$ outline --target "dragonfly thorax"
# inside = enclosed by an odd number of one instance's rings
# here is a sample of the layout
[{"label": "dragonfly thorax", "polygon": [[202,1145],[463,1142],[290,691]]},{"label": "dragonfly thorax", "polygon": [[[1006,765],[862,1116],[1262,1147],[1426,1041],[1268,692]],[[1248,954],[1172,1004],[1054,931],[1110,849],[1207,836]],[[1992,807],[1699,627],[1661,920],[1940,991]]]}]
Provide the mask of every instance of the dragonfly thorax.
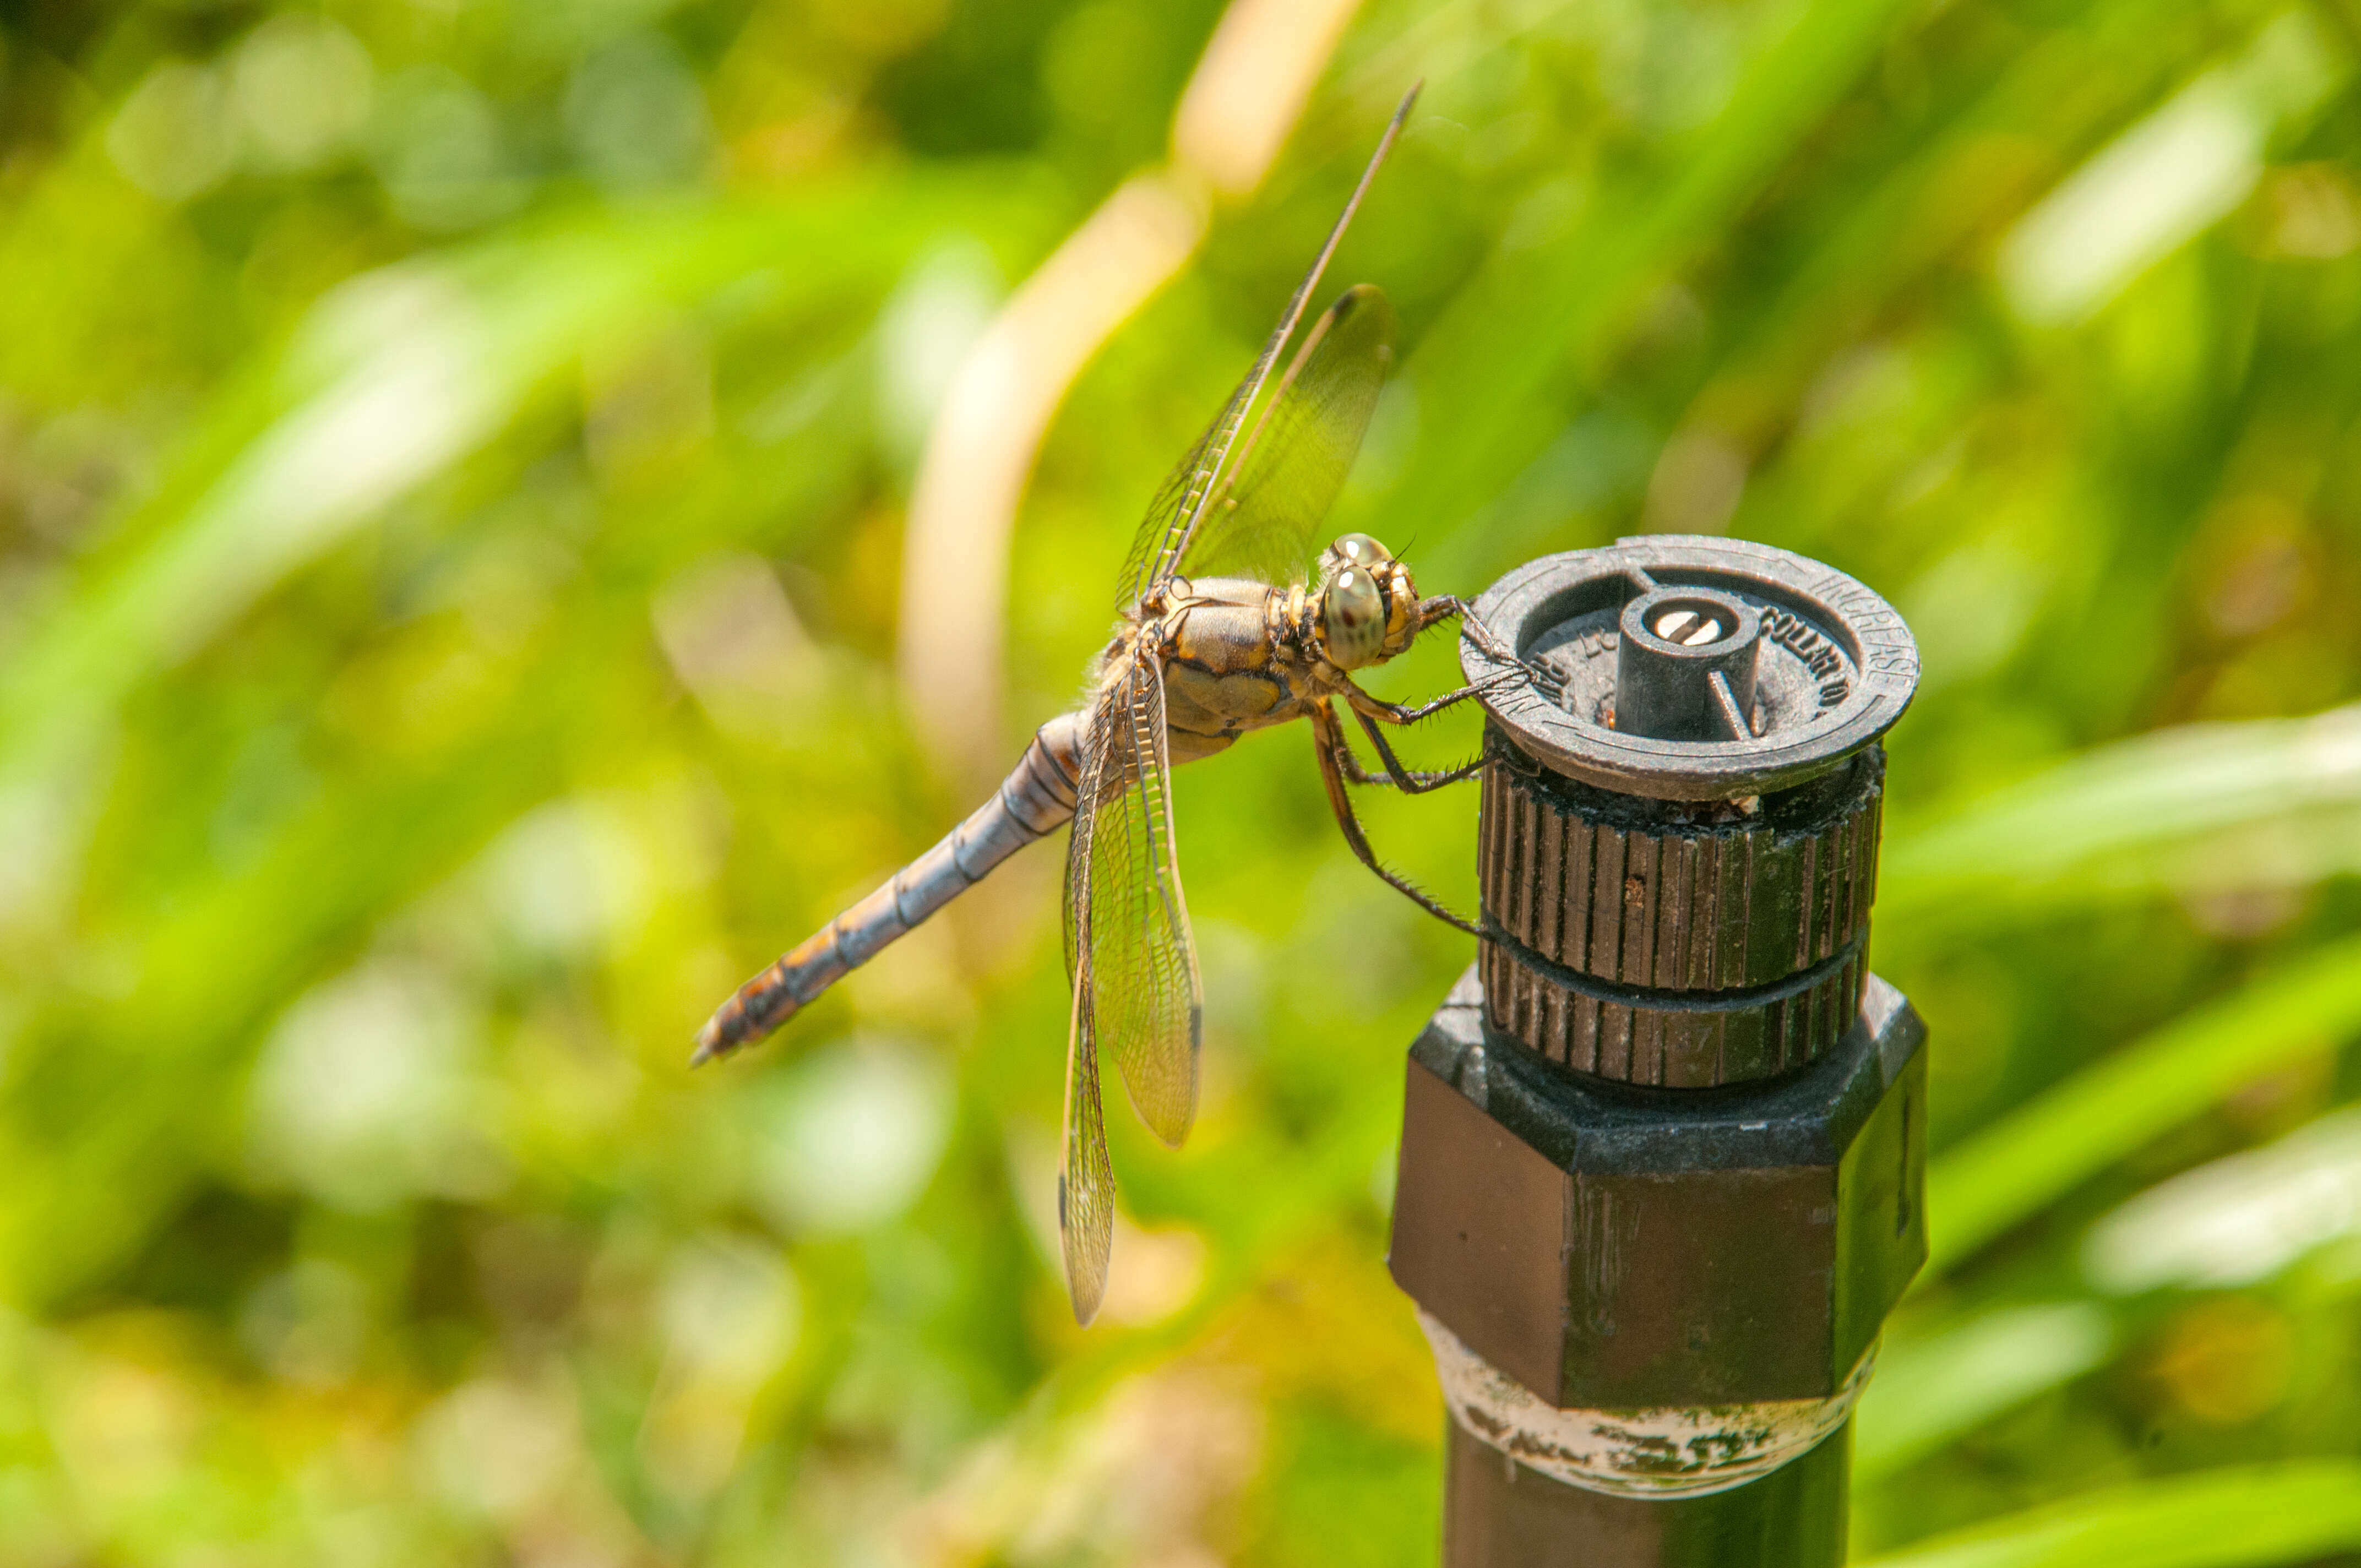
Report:
[{"label": "dragonfly thorax", "polygon": [[1408,567],[1369,535],[1356,533],[1342,536],[1323,554],[1317,581],[1317,614],[1314,633],[1321,655],[1337,668],[1349,671],[1375,664],[1406,651],[1417,630],[1419,598]]}]

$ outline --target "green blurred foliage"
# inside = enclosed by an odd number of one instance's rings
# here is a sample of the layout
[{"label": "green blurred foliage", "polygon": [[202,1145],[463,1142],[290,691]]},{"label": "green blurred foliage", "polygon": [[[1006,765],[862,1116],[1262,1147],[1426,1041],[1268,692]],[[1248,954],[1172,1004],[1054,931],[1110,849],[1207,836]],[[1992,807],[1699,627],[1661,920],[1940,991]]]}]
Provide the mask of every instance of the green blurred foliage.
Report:
[{"label": "green blurred foliage", "polygon": [[[1085,1334],[1066,1317],[1049,1201],[1066,1007],[1046,847],[854,977],[762,1054],[691,1077],[688,1035],[731,985],[928,843],[971,804],[927,765],[891,682],[904,503],[945,376],[994,305],[1124,176],[1161,158],[1172,106],[1220,10],[1211,0],[329,0],[60,1],[0,19],[0,1558],[27,1564],[1427,1563],[1436,1536],[1440,1413],[1422,1339],[1381,1266],[1403,1046],[1470,953],[1353,865],[1329,822],[1302,736],[1268,735],[1178,780],[1184,858],[1209,990],[1206,1110],[1180,1155],[1115,1119],[1126,1221],[1108,1312]],[[1408,352],[1339,520],[1403,546],[1429,591],[1471,592],[1520,559],[1642,529],[1725,530],[1822,555],[1888,593],[1920,636],[1927,681],[1895,738],[1881,965],[1933,1022],[1935,1265],[1897,1321],[1860,1423],[1859,1545],[1923,1564],[2302,1563],[2361,1549],[2361,1143],[2345,1043],[2361,1025],[2361,720],[2333,707],[2361,694],[2361,9],[2347,1],[1368,0],[1270,180],[1075,385],[1039,458],[1012,560],[1010,748],[1077,690],[1137,509],[1249,357],[1405,82],[1428,92],[1337,268],[1395,296]],[[1413,874],[1468,903],[1473,798],[1372,802],[1373,834]],[[1452,674],[1439,645],[1384,672],[1389,696],[1435,691]],[[1466,721],[1418,737],[1422,762],[1467,751]]]}]

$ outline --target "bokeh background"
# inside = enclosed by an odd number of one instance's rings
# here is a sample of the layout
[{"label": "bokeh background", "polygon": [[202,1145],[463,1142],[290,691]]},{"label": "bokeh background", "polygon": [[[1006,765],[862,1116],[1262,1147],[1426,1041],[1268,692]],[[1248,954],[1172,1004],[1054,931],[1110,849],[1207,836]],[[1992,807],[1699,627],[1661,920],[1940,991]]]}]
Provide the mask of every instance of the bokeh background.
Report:
[{"label": "bokeh background", "polygon": [[[1390,291],[1405,354],[1339,518],[1403,550],[1429,591],[1472,592],[1525,557],[1645,530],[1728,531],[1827,557],[1896,601],[1926,653],[1920,699],[1895,736],[1877,961],[1933,1022],[1932,1259],[1858,1421],[1859,1556],[1945,1566],[2361,1562],[2361,5],[2329,0],[17,0],[0,19],[0,1549],[9,1564],[1421,1564],[1433,1557],[1442,1416],[1422,1341],[1381,1267],[1405,1044],[1472,953],[1353,864],[1329,822],[1304,735],[1269,734],[1180,776],[1180,838],[1210,1006],[1203,1119],[1177,1156],[1114,1114],[1126,1213],[1101,1324],[1076,1331],[1056,1271],[1050,1187],[1066,1015],[1049,845],[1027,855],[747,1059],[690,1074],[689,1036],[730,987],[945,830],[1081,684],[1138,511],[1251,356],[1406,84],[1426,96],[1331,277]],[[1472,899],[1473,794],[1370,805],[1385,851],[1462,907]],[[1406,697],[1452,678],[1440,645],[1381,673]],[[1471,719],[1421,733],[1422,761],[1467,755]]]}]

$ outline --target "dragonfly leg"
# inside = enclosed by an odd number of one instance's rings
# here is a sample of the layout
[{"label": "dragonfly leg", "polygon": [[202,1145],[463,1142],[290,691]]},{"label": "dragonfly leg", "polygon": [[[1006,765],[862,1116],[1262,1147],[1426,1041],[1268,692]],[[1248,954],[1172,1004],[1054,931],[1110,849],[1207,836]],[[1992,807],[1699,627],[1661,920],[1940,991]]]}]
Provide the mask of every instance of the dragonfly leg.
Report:
[{"label": "dragonfly leg", "polygon": [[[1389,784],[1410,795],[1424,794],[1474,777],[1482,768],[1481,759],[1447,770],[1433,772],[1408,769],[1402,765],[1375,719],[1356,707],[1354,714],[1377,751],[1389,775],[1379,780],[1357,779],[1354,782],[1374,782]],[[1358,769],[1357,759],[1352,766]]]},{"label": "dragonfly leg", "polygon": [[1385,773],[1371,774],[1365,769],[1340,731],[1336,736],[1334,747],[1334,760],[1338,770],[1349,784],[1368,786],[1383,785],[1391,786],[1396,781]]},{"label": "dragonfly leg", "polygon": [[1383,881],[1436,917],[1471,935],[1482,935],[1480,927],[1459,916],[1378,859],[1353,809],[1339,754],[1350,754],[1344,733],[1329,703],[1313,704],[1310,711],[1315,733],[1315,748],[1332,807],[1345,839],[1362,863]]},{"label": "dragonfly leg", "polygon": [[1413,724],[1469,699],[1480,696],[1489,688],[1484,685],[1470,685],[1444,694],[1423,704],[1408,706],[1386,702],[1368,694],[1347,680],[1342,693],[1356,713],[1367,718],[1400,726]]},{"label": "dragonfly leg", "polygon": [[1472,607],[1456,596],[1444,595],[1421,600],[1418,629],[1422,632],[1441,621],[1456,617],[1461,620],[1462,635],[1489,657],[1528,678],[1552,704],[1563,701],[1563,676],[1549,667],[1522,659],[1479,618],[1472,613]]},{"label": "dragonfly leg", "polygon": [[1372,773],[1366,770],[1339,729],[1336,762],[1348,783],[1360,785],[1395,787],[1414,795],[1463,780],[1479,769],[1480,762],[1441,773],[1403,768],[1381,736],[1372,731],[1387,771]]},{"label": "dragonfly leg", "polygon": [[1427,598],[1420,602],[1418,630],[1422,632],[1444,620],[1458,617],[1462,622],[1462,633],[1489,656],[1510,663],[1521,663],[1513,651],[1478,618],[1472,613],[1472,607],[1456,596],[1444,595]]}]

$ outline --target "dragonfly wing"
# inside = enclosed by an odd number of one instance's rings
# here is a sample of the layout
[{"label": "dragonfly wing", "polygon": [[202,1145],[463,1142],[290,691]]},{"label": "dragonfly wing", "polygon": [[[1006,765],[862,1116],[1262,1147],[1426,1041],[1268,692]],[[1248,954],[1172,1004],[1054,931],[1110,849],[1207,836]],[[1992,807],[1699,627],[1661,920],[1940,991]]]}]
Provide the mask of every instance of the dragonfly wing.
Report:
[{"label": "dragonfly wing", "polygon": [[1100,1057],[1114,1057],[1139,1116],[1168,1144],[1180,1144],[1193,1119],[1197,1092],[1202,996],[1172,834],[1169,759],[1161,668],[1152,652],[1142,649],[1109,675],[1093,711],[1069,852],[1065,894],[1067,952],[1073,990],[1060,1196],[1064,1248],[1077,1314],[1087,1321],[1103,1289],[1115,1203],[1099,1084]]},{"label": "dragonfly wing", "polygon": [[1100,777],[1086,831],[1078,816],[1076,836],[1089,840],[1086,875],[1069,883],[1069,952],[1081,955],[1091,979],[1090,1027],[1104,1052],[1114,1057],[1140,1118],[1168,1144],[1178,1145],[1188,1132],[1195,1109],[1202,993],[1172,832],[1169,754],[1161,666],[1151,652],[1133,654],[1103,690],[1092,739]]},{"label": "dragonfly wing", "polygon": [[1399,105],[1353,192],[1258,356],[1213,422],[1160,489],[1140,526],[1126,560],[1118,609],[1134,605],[1178,572],[1210,499],[1218,494],[1233,469],[1233,449],[1246,416],[1301,320],[1307,302],[1406,119],[1419,91],[1414,86]]},{"label": "dragonfly wing", "polygon": [[1245,441],[1232,471],[1235,476],[1206,504],[1179,569],[1186,576],[1246,576],[1284,587],[1303,580],[1314,552],[1313,536],[1333,506],[1359,448],[1393,357],[1394,314],[1382,291],[1366,283],[1346,291],[1314,323]]},{"label": "dragonfly wing", "polygon": [[1058,1194],[1060,1240],[1071,1301],[1078,1322],[1091,1322],[1103,1298],[1109,1269],[1115,1201],[1113,1176],[1106,1146],[1094,1031],[1090,1019],[1087,970],[1076,975],[1066,1078],[1062,1146]]},{"label": "dragonfly wing", "polygon": [[1117,609],[1126,609],[1138,602],[1167,572],[1162,563],[1177,561],[1200,501],[1213,482],[1220,457],[1234,438],[1246,405],[1259,389],[1268,368],[1259,361],[1231,394],[1215,418],[1161,484],[1133,539],[1123,570]]}]

